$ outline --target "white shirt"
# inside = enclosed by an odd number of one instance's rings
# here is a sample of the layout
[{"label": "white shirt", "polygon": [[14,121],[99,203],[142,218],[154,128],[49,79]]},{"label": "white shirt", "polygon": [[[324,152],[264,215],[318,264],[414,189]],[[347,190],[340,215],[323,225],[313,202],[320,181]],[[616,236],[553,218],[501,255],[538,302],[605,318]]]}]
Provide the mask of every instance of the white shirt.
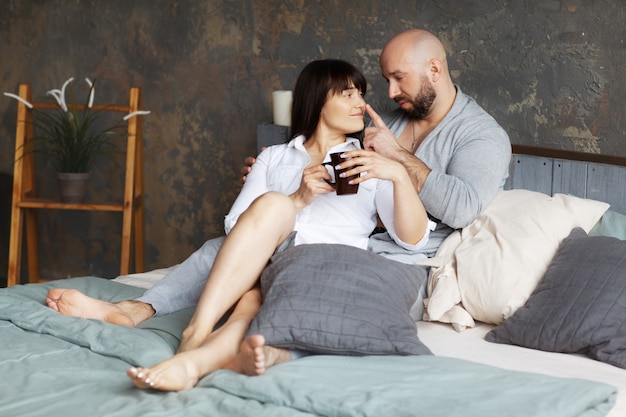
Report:
[{"label": "white shirt", "polygon": [[[334,192],[318,195],[312,204],[305,207],[297,214],[295,227],[296,233],[295,244],[326,243],[343,244],[367,249],[369,235],[376,226],[378,214],[392,237],[397,244],[409,250],[416,250],[425,245],[434,223],[430,222],[423,238],[415,245],[402,242],[396,235],[393,219],[393,183],[386,180],[370,179],[360,184],[357,194],[339,196]],[[225,219],[226,235],[233,228],[238,218],[256,198],[269,191],[276,191],[289,195],[297,191],[300,186],[303,171],[311,162],[310,157],[303,145],[305,138],[299,135],[288,143],[269,147],[260,154],[247,177],[242,190]],[[349,137],[347,141],[332,148],[329,153],[360,149],[359,140]],[[329,162],[331,157],[327,154],[323,162]]]}]

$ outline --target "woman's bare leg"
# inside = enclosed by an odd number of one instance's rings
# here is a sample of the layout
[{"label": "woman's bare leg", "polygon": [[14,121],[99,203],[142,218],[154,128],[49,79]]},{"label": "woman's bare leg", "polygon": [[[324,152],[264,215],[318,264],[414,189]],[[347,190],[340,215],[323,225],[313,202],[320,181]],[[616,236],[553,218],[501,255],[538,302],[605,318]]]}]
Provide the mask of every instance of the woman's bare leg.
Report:
[{"label": "woman's bare leg", "polygon": [[225,324],[217,330],[209,335],[199,348],[180,353],[167,360],[149,368],[130,368],[127,372],[134,385],[140,388],[150,388],[168,391],[178,391],[192,388],[204,376],[223,367],[234,359],[251,321],[256,314],[261,304],[261,296],[259,288],[255,287],[242,296],[231,315]]},{"label": "woman's bare leg", "polygon": [[220,318],[244,293],[253,287],[277,247],[293,230],[295,225],[296,209],[290,198],[282,193],[269,192],[258,198],[250,206],[240,217],[234,227],[224,241],[217,255],[195,312],[189,324],[183,333],[181,344],[178,351],[183,352],[197,348],[205,341]]}]

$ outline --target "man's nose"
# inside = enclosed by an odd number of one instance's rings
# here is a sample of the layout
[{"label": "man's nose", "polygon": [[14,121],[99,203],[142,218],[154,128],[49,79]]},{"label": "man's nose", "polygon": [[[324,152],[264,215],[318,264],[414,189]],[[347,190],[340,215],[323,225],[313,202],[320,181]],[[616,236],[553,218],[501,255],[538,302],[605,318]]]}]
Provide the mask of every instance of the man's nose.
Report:
[{"label": "man's nose", "polygon": [[400,91],[395,81],[390,81],[388,85],[388,96],[391,100],[392,99],[396,97],[400,94]]}]

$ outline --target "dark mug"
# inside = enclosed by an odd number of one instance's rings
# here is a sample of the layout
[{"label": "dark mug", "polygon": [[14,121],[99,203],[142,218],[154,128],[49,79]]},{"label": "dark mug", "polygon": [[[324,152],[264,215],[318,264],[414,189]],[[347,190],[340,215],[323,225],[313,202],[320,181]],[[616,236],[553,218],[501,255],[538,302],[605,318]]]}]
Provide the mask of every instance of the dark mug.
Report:
[{"label": "dark mug", "polygon": [[356,194],[359,188],[359,184],[349,184],[349,181],[359,177],[358,174],[347,177],[342,178],[339,174],[349,169],[336,169],[335,167],[340,164],[344,161],[351,158],[342,158],[341,156],[343,152],[339,152],[330,154],[331,162],[322,163],[325,165],[329,165],[333,168],[334,176],[334,181],[326,181],[336,189],[337,195]]}]

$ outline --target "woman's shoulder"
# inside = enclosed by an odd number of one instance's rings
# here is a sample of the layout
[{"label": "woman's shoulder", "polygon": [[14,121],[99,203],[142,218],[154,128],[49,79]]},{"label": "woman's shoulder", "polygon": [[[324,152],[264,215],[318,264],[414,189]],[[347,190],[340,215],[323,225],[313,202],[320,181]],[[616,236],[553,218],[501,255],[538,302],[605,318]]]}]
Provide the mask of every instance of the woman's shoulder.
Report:
[{"label": "woman's shoulder", "polygon": [[290,161],[293,159],[298,159],[298,154],[302,153],[297,150],[296,138],[286,143],[277,144],[266,147],[257,157],[257,161],[267,165],[271,165],[279,163],[283,163],[286,161]]},{"label": "woman's shoulder", "polygon": [[263,151],[259,154],[259,158],[263,155],[273,155],[282,153],[287,149],[288,145],[288,143],[282,143],[280,144],[276,144],[265,147]]}]

